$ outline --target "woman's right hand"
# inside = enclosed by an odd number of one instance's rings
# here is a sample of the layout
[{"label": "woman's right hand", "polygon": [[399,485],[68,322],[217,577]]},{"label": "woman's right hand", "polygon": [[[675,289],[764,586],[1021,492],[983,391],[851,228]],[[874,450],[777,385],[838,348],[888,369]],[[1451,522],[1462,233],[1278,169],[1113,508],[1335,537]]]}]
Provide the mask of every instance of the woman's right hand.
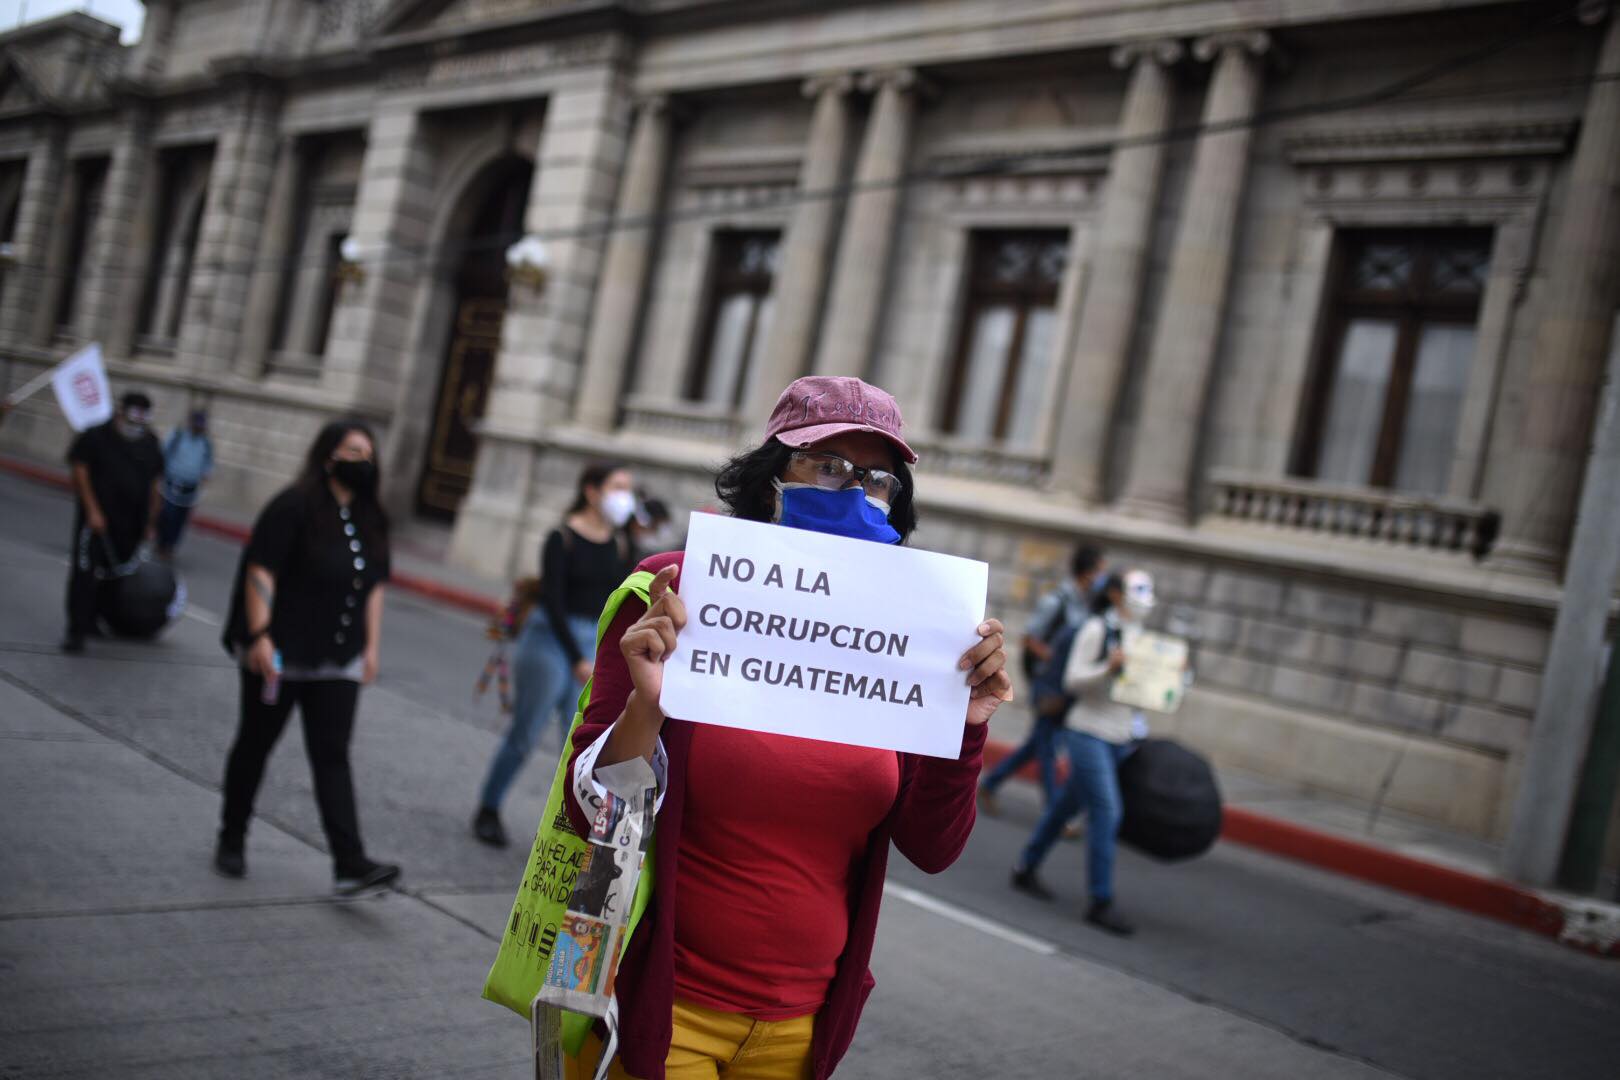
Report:
[{"label": "woman's right hand", "polygon": [[1116,646],[1110,652],[1108,658],[1108,670],[1112,673],[1118,673],[1122,671],[1125,663],[1125,655],[1121,648]]},{"label": "woman's right hand", "polygon": [[675,649],[679,632],[685,627],[687,620],[684,604],[670,585],[679,569],[672,564],[660,570],[649,587],[649,605],[646,612],[624,632],[620,645],[638,700],[656,706],[660,700],[665,662]]},{"label": "woman's right hand", "polygon": [[268,680],[275,674],[275,648],[267,633],[257,638],[250,647],[247,658],[247,666],[250,671]]}]

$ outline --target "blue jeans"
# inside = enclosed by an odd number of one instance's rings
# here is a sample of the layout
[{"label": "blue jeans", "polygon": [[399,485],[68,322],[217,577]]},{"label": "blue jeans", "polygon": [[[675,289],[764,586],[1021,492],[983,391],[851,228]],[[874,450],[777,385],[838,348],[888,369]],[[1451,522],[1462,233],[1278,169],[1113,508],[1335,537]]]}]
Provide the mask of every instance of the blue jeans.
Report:
[{"label": "blue jeans", "polygon": [[[532,612],[518,638],[513,661],[513,706],[511,723],[492,763],[481,796],[481,807],[497,811],[523,763],[542,736],[546,723],[556,717],[564,743],[575,712],[575,702],[582,687],[574,678],[568,654],[555,636],[548,615],[538,608]],[[585,660],[594,660],[596,641],[596,620],[586,616],[569,615],[566,623]]]},{"label": "blue jeans", "polygon": [[1051,805],[1058,792],[1056,773],[1057,740],[1061,727],[1061,717],[1037,717],[1027,739],[985,776],[981,783],[982,789],[992,793],[1006,780],[1033,758],[1037,762],[1045,803]]},{"label": "blue jeans", "polygon": [[1136,743],[1112,744],[1084,732],[1065,729],[1060,733],[1070,760],[1070,775],[1057,799],[1049,803],[1021,857],[1019,867],[1030,871],[1038,867],[1057,841],[1065,824],[1084,809],[1089,820],[1086,832],[1088,891],[1094,901],[1109,901],[1113,895],[1112,882],[1118,834],[1123,808],[1118,779],[1118,766],[1135,748]]}]

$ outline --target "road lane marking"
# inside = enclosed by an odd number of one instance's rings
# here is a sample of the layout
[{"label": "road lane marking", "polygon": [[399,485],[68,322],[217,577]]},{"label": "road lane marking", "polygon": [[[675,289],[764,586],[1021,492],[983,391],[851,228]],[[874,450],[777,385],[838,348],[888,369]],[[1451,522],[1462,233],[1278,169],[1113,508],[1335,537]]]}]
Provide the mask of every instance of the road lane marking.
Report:
[{"label": "road lane marking", "polygon": [[196,606],[188,602],[183,613],[185,617],[191,618],[207,626],[218,628],[223,625],[223,619],[218,615],[207,610]]},{"label": "road lane marking", "polygon": [[999,924],[983,916],[893,881],[886,881],[884,887],[885,893],[941,917],[1043,956],[1056,956],[1061,951],[1055,944]]}]

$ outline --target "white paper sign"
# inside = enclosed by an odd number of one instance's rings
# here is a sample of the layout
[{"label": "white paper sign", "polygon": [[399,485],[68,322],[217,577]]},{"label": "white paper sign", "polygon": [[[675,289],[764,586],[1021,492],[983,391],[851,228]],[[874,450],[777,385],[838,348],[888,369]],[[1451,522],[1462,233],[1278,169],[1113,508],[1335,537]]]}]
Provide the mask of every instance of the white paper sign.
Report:
[{"label": "white paper sign", "polygon": [[985,617],[988,565],[979,561],[709,514],[692,515],[679,590],[689,615],[675,653],[666,663],[660,704],[667,715],[698,722],[948,758],[960,755],[969,693],[965,673],[955,667],[962,654],[979,640],[976,629]]},{"label": "white paper sign", "polygon": [[92,343],[74,353],[55,368],[52,374],[52,387],[68,422],[75,431],[81,431],[105,422],[113,416],[113,402],[99,344]]}]

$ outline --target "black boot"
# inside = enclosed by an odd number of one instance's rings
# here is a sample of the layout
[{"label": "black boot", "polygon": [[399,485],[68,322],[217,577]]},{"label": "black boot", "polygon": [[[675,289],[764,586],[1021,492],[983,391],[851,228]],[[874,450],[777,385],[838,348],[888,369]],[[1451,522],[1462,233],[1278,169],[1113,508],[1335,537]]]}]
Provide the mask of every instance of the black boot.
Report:
[{"label": "black boot", "polygon": [[1039,899],[1046,901],[1051,901],[1055,899],[1055,895],[1038,879],[1033,868],[1025,869],[1015,867],[1011,874],[1010,883],[1013,888]]},{"label": "black boot", "polygon": [[473,820],[472,827],[474,835],[480,842],[496,848],[506,848],[509,842],[507,834],[497,812],[487,807],[481,807]]},{"label": "black boot", "polygon": [[1131,936],[1135,930],[1134,924],[1121,915],[1110,900],[1093,900],[1085,915],[1085,921],[1096,927],[1114,935],[1124,937]]},{"label": "black boot", "polygon": [[245,878],[246,868],[244,846],[241,840],[229,840],[222,835],[218,840],[214,860],[214,869],[223,876],[235,879]]}]

